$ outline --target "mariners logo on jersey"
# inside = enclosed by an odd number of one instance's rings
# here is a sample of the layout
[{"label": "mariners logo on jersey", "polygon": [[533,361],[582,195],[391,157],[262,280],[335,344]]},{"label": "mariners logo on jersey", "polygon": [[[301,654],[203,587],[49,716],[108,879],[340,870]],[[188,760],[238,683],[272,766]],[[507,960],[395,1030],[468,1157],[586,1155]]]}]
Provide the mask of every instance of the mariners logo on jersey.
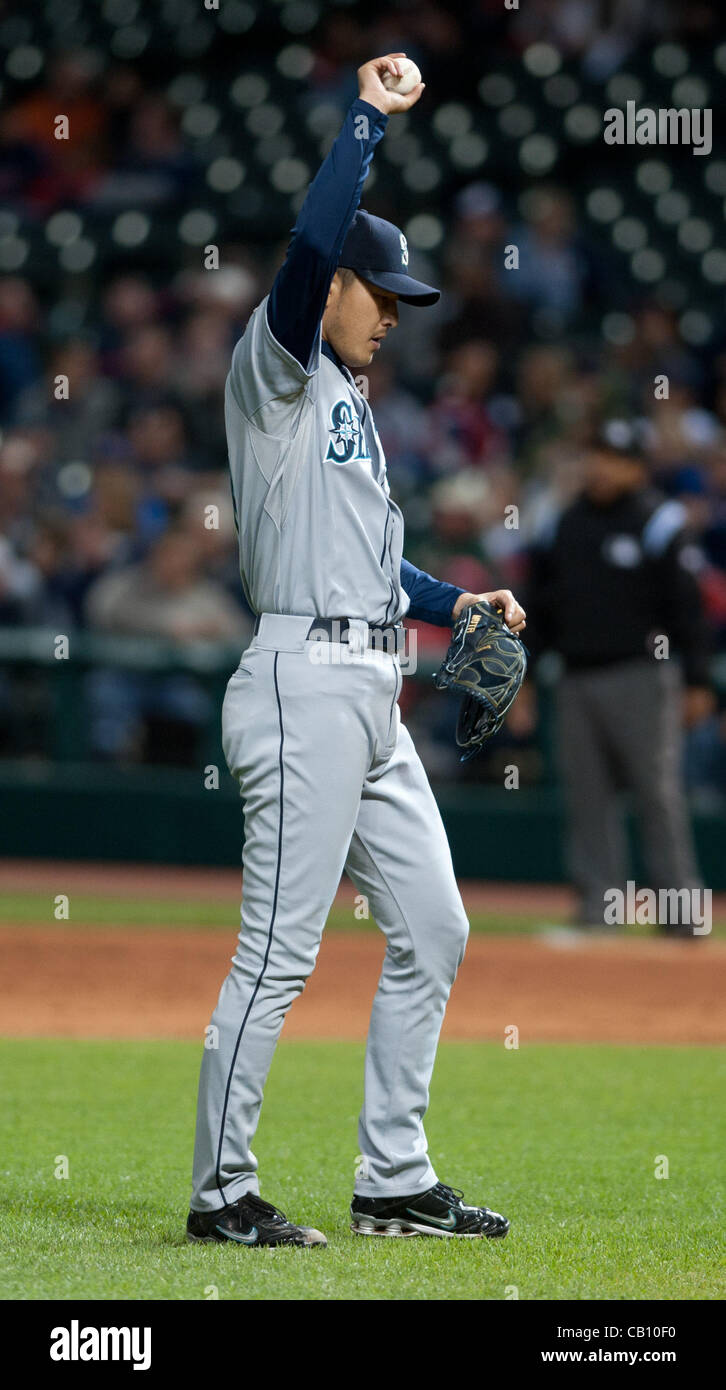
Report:
[{"label": "mariners logo on jersey", "polygon": [[370,456],[365,449],[365,441],[359,418],[354,408],[349,401],[340,399],[331,407],[329,427],[331,438],[325,458],[339,464],[346,464],[354,459],[363,462],[371,462]]}]

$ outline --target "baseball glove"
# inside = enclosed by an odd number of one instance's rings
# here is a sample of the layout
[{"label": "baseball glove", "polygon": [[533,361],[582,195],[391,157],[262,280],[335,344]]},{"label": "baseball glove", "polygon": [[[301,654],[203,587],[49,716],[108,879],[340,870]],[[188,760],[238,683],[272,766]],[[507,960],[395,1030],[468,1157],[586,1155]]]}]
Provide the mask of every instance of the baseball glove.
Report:
[{"label": "baseball glove", "polygon": [[448,688],[463,695],[457,723],[456,742],[463,749],[462,762],[476,755],[488,739],[497,732],[520,689],[527,669],[526,650],[520,638],[508,629],[499,609],[487,601],[483,600],[463,609],[453,629],[452,640],[443,663],[433,679],[438,689]]}]

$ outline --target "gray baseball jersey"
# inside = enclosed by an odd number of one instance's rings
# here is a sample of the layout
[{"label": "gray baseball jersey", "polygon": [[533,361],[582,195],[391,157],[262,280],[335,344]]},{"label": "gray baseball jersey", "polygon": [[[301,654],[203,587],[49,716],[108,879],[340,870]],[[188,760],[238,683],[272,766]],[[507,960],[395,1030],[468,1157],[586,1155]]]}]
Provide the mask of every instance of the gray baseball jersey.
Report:
[{"label": "gray baseball jersey", "polygon": [[225,409],[231,474],[239,534],[241,575],[247,598],[254,611],[330,617],[348,616],[376,623],[399,621],[409,604],[400,582],[403,536],[403,516],[389,494],[384,452],[368,404],[356,387],[351,373],[324,355],[319,337],[306,370],[275,338],[268,323],[266,298],[255,310],[235,350],[226,389]]}]

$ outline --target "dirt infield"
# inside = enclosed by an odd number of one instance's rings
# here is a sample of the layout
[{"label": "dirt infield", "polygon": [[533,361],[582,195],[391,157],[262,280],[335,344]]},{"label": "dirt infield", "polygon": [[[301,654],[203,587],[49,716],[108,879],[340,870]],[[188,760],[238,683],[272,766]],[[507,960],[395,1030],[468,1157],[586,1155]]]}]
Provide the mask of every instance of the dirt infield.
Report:
[{"label": "dirt infield", "polygon": [[[597,940],[567,947],[539,937],[472,936],[450,1003],[443,1035],[451,1039],[503,1039],[506,1026],[517,1025],[522,1046],[528,1041],[611,1041],[629,1043],[726,1043],[726,945],[714,941]],[[53,928],[31,926],[0,929],[0,947],[6,985],[0,1005],[0,1033],[12,1036],[53,1036],[111,1038],[201,1038],[235,945],[235,931],[65,927]],[[285,1024],[285,1038],[364,1038],[383,953],[383,939],[377,932],[327,931],[316,970]]]},{"label": "dirt infield", "polygon": [[[5,986],[0,996],[0,1033],[13,1036],[201,1038],[236,945],[236,922],[241,889],[241,870],[112,864],[0,860],[0,893],[74,893],[149,902],[149,927],[13,924],[0,926],[0,948]],[[453,1039],[502,1039],[506,1027],[515,1024],[522,1040],[689,1044],[726,1042],[726,942],[707,938],[682,942],[626,937],[581,939],[561,931],[530,935],[472,935],[447,1013],[443,1036]],[[329,930],[325,933],[316,970],[285,1024],[286,1038],[364,1038],[385,946],[377,930]],[[468,911],[506,916],[564,917],[571,909],[571,894],[563,887],[464,882],[461,887]],[[154,901],[228,902],[230,927],[176,930],[154,922]],[[353,888],[343,883],[337,904],[352,909]],[[714,915],[726,916],[726,903],[714,901]]]}]

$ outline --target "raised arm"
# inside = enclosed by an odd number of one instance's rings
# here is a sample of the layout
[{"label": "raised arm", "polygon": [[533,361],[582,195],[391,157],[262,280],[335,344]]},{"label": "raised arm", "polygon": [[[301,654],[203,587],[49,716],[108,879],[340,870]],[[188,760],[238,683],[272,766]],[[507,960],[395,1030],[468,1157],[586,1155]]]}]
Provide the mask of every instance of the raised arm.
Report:
[{"label": "raised arm", "polygon": [[384,134],[389,114],[409,109],[418,100],[424,87],[422,83],[405,97],[387,90],[381,81],[386,72],[399,75],[397,60],[406,55],[392,54],[368,62],[358,70],[359,96],[349,109],[342,128],[309,189],[297,219],[284,264],[276,276],[267,303],[268,324],[275,338],[307,371],[314,350],[330,286],[350,224],[353,220],[376,145]]}]

